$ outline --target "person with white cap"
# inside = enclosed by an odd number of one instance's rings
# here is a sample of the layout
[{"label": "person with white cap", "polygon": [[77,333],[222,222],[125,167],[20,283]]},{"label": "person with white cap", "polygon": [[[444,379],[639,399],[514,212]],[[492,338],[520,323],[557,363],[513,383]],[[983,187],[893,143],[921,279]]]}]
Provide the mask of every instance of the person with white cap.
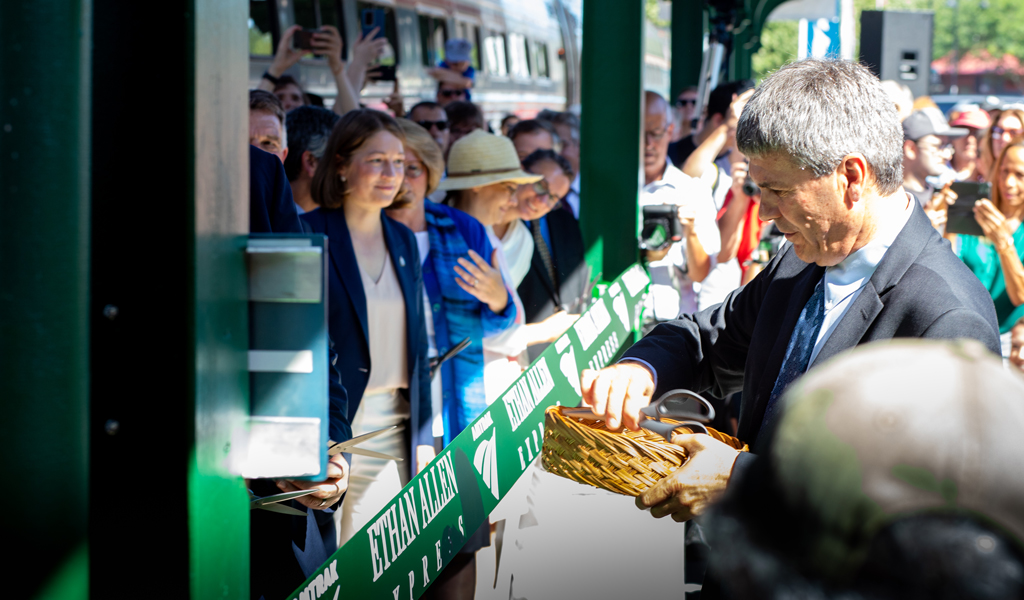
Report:
[{"label": "person with white cap", "polygon": [[445,45],[445,60],[440,62],[439,66],[428,70],[429,74],[439,81],[438,103],[443,105],[447,103],[441,100],[444,84],[448,84],[448,88],[453,91],[464,90],[464,98],[455,98],[450,95],[444,97],[453,100],[471,101],[471,94],[469,90],[474,86],[475,70],[472,65],[472,46],[469,41],[461,38],[448,39]]},{"label": "person with white cap", "polygon": [[[522,355],[528,346],[552,342],[568,329],[578,317],[561,311],[538,323],[525,324],[523,306],[512,281],[500,241],[492,230],[494,225],[504,222],[507,212],[516,209],[515,193],[521,184],[531,184],[541,180],[543,176],[526,173],[522,169],[512,142],[507,138],[476,130],[453,144],[449,156],[447,178],[439,183],[439,189],[448,191],[445,203],[472,216],[487,228],[491,244],[498,249],[495,260],[502,273],[517,308],[516,324],[503,332],[484,339],[484,371],[485,395],[490,402],[507,388],[519,375],[526,359]],[[475,274],[470,270],[467,275],[471,277]]]},{"label": "person with white cap", "polygon": [[904,140],[903,145],[903,186],[918,202],[923,207],[928,206],[936,190],[926,181],[927,177],[942,175],[947,168],[945,163],[951,158],[952,148],[949,144],[949,139],[966,136],[969,131],[965,128],[951,128],[938,108],[928,107],[913,113],[903,121]]}]

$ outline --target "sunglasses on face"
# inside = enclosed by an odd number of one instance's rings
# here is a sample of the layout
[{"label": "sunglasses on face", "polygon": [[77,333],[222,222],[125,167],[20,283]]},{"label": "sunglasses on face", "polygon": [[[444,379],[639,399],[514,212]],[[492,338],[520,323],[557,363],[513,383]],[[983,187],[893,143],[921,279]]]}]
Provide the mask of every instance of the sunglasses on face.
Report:
[{"label": "sunglasses on face", "polygon": [[680,98],[682,99],[677,99],[676,104],[677,106],[696,105],[696,99]]},{"label": "sunglasses on face", "polygon": [[417,121],[416,123],[421,126],[425,129],[429,131],[432,127],[436,127],[440,131],[445,131],[448,127],[448,121],[425,121]]},{"label": "sunglasses on face", "polygon": [[997,126],[992,128],[992,132],[994,136],[1000,136],[1007,135],[1013,137],[1019,135],[1024,132],[1024,130],[1018,129],[1005,129],[1001,127]]},{"label": "sunglasses on face", "polygon": [[444,90],[440,92],[440,95],[446,98],[450,98],[460,96],[465,96],[465,90]]}]

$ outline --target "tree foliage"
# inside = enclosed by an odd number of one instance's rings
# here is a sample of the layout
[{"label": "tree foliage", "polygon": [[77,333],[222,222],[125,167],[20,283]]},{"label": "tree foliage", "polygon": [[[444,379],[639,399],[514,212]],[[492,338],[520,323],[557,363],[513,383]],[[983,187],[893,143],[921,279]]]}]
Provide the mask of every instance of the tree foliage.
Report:
[{"label": "tree foliage", "polygon": [[762,79],[784,65],[797,59],[799,31],[797,21],[773,21],[765,24],[760,37],[761,48],[752,57],[752,70],[755,81],[759,84]]}]

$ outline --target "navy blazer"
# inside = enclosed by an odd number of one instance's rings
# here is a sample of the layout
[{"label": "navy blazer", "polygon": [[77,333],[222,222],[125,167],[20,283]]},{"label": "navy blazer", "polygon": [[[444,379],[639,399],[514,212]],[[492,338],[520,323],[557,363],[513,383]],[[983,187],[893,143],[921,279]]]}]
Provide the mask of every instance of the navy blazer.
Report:
[{"label": "navy blazer", "polygon": [[274,155],[250,145],[249,151],[250,165],[250,233],[289,232],[302,233],[303,229],[299,221],[298,212],[293,200],[292,192],[281,161]]},{"label": "navy blazer", "polygon": [[[300,216],[314,233],[323,233],[329,238],[329,330],[339,356],[338,366],[348,394],[348,413],[350,420],[354,418],[366,388],[371,367],[369,349],[366,299],[349,230],[342,209],[321,209]],[[384,238],[405,299],[406,311],[408,381],[407,399],[410,403],[412,429],[410,456],[417,445],[433,445],[431,426],[432,411],[429,379],[428,348],[423,302],[423,282],[417,243],[413,232],[381,211]],[[410,468],[415,470],[415,460],[409,460]]]},{"label": "navy blazer", "polygon": [[[770,394],[780,371],[790,337],[803,308],[824,272],[823,267],[801,261],[788,244],[753,281],[729,294],[723,303],[660,325],[626,352],[624,358],[638,358],[650,364],[656,373],[655,397],[674,388],[685,388],[721,397],[742,389],[738,437],[755,448]],[[821,364],[842,351],[873,341],[904,337],[939,339],[968,338],[978,340],[998,356],[1000,349],[998,327],[992,299],[975,275],[951,252],[949,242],[940,237],[921,208],[916,206],[909,220],[885,254],[872,276],[809,367]]]}]

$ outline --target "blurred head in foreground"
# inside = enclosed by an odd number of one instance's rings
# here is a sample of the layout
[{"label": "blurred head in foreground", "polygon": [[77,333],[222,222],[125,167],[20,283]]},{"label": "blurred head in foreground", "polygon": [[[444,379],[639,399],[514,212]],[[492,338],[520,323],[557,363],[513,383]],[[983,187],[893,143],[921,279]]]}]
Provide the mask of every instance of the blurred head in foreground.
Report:
[{"label": "blurred head in foreground", "polygon": [[766,457],[744,475],[708,517],[707,526],[713,554],[710,568],[731,598],[1003,599],[1024,597],[1024,473],[1019,464],[1024,452],[1024,378],[1007,370],[976,341],[938,342],[903,340],[860,347],[812,371],[785,395],[785,413],[771,436]]}]

